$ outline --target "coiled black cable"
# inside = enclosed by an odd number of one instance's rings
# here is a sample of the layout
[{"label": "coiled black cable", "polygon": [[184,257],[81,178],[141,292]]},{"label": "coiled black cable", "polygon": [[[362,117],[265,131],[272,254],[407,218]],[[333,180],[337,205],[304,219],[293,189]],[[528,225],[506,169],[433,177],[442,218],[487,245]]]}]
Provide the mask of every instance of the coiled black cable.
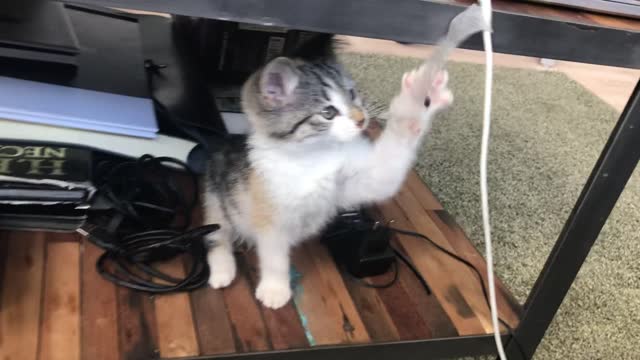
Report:
[{"label": "coiled black cable", "polygon": [[[101,181],[98,185],[99,193],[111,202],[115,212],[108,215],[106,223],[99,225],[87,225],[77,231],[105,251],[99,258],[96,264],[97,272],[106,279],[120,286],[152,293],[163,293],[194,290],[205,285],[209,276],[209,269],[206,260],[205,236],[219,229],[217,224],[206,225],[187,230],[192,224],[192,213],[196,208],[199,191],[198,178],[183,162],[173,158],[145,155],[136,160],[120,162],[104,162],[99,165],[98,174]],[[156,262],[169,260],[180,255],[190,255],[189,268],[185,277],[177,278],[162,272],[151,265]],[[186,173],[187,183],[184,175],[177,173],[176,168]],[[154,278],[162,281],[157,283]]]},{"label": "coiled black cable", "polygon": [[[174,158],[145,155],[136,160],[120,162],[107,161],[100,164],[96,178],[100,179],[99,192],[113,207],[115,214],[110,214],[107,221],[99,226],[89,225],[77,230],[105,251],[96,264],[97,271],[106,279],[118,285],[152,293],[162,293],[193,290],[206,284],[210,272],[206,260],[206,248],[203,237],[219,229],[219,225],[206,225],[186,231],[192,224],[192,214],[196,207],[199,191],[198,178],[188,165]],[[146,60],[148,86],[156,109],[170,120],[172,124],[207,148],[209,144],[199,132],[183,124],[178,117],[154,96],[154,78],[162,75],[160,70],[167,66]],[[178,279],[153,268],[151,263],[167,260],[184,254],[190,255],[190,268],[184,278]],[[181,169],[187,174],[189,185],[180,184],[171,167]],[[228,137],[225,133],[215,131],[216,135],[224,139]],[[185,188],[191,189],[191,195],[185,196]],[[166,283],[156,283],[153,278],[160,279]]]},{"label": "coiled black cable", "polygon": [[[123,238],[119,241],[108,241],[109,236],[101,232],[97,229],[91,230],[87,236],[93,243],[105,249],[104,253],[100,256],[96,264],[97,271],[101,276],[117,285],[141,291],[153,293],[164,293],[195,290],[205,285],[209,277],[209,270],[206,260],[206,248],[201,240],[203,236],[216,230],[220,227],[214,224],[202,226],[183,233],[172,230],[160,230],[137,233]],[[182,254],[187,254],[191,255],[190,268],[184,278],[178,278],[164,273],[154,268],[151,264],[157,261],[167,260]],[[164,283],[154,282],[152,278],[161,279]]]}]

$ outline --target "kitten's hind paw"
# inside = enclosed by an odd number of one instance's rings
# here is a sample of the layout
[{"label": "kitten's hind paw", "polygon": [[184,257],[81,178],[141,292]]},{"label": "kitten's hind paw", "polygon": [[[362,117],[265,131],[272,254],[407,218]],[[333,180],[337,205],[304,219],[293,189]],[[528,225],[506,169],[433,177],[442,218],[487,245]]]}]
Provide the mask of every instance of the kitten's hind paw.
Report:
[{"label": "kitten's hind paw", "polygon": [[261,281],[256,290],[256,298],[261,301],[263,305],[269,308],[277,309],[285,305],[290,300],[292,293],[289,282],[287,281],[280,282],[280,281],[267,280],[265,281]]},{"label": "kitten's hind paw", "polygon": [[222,249],[217,249],[213,248],[208,255],[208,261],[211,273],[210,274],[208,282],[211,287],[215,289],[223,288],[231,284],[236,275],[236,268],[235,259],[232,253]]}]

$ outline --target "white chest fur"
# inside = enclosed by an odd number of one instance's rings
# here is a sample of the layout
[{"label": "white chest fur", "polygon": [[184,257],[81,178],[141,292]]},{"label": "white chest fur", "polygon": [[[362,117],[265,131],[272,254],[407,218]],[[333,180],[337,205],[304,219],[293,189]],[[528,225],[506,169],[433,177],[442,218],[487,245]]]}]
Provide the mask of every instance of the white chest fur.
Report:
[{"label": "white chest fur", "polygon": [[337,212],[341,191],[339,178],[342,168],[348,165],[348,161],[354,158],[353,153],[360,151],[361,146],[355,143],[347,143],[315,144],[304,148],[288,147],[255,147],[249,155],[254,169],[260,173],[265,181],[267,189],[276,211],[280,212],[278,218],[283,229],[288,232],[299,235],[303,238],[317,233]]}]

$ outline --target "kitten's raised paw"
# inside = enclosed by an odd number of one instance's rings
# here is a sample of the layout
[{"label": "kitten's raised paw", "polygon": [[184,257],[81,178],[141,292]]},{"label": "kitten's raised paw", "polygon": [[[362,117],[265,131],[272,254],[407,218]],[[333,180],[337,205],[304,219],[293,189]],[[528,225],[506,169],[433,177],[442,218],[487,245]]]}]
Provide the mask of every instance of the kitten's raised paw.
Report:
[{"label": "kitten's raised paw", "polygon": [[208,261],[211,273],[210,274],[208,283],[212,288],[217,289],[223,288],[231,284],[236,275],[236,268],[235,259],[232,253],[218,249],[212,249],[208,255]]},{"label": "kitten's raised paw", "polygon": [[401,92],[392,100],[390,107],[390,120],[387,125],[391,131],[399,131],[402,135],[409,134],[411,139],[419,139],[430,127],[431,121],[436,113],[451,104],[453,100],[453,96],[451,92],[447,87],[448,81],[448,74],[446,70],[442,70],[435,73],[429,73],[429,70],[424,66],[413,70],[404,74],[402,80]]},{"label": "kitten's raised paw", "polygon": [[289,282],[287,281],[261,281],[256,290],[256,298],[261,301],[264,306],[274,309],[277,309],[283,306],[290,300],[292,293]]},{"label": "kitten's raised paw", "polygon": [[448,88],[448,72],[444,70],[439,71],[432,76],[428,76],[426,67],[422,67],[403,74],[401,95],[406,95],[410,97],[416,102],[428,108],[438,109],[443,108],[451,104],[453,100],[453,96],[451,92]]}]

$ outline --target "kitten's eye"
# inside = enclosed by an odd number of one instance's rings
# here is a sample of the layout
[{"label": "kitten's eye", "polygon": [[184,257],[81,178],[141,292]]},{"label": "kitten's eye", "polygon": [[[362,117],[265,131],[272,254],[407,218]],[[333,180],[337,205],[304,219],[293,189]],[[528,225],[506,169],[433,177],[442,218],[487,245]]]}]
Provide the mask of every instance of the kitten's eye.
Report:
[{"label": "kitten's eye", "polygon": [[355,100],[356,96],[356,93],[354,89],[351,89],[350,92],[351,100]]},{"label": "kitten's eye", "polygon": [[430,97],[426,97],[424,102],[424,106],[428,108],[429,107],[431,102]]},{"label": "kitten's eye", "polygon": [[337,109],[333,106],[327,106],[321,111],[321,115],[325,118],[329,120],[333,119],[339,113]]}]

